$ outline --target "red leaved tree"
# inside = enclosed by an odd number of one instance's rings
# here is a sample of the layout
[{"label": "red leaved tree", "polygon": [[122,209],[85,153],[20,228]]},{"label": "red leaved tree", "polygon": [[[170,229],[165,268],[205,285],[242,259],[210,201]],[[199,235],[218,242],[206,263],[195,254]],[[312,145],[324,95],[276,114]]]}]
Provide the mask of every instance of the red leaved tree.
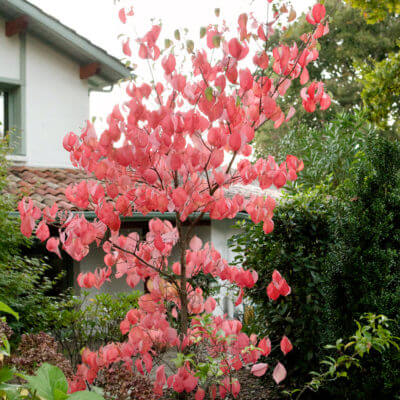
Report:
[{"label": "red leaved tree", "polygon": [[[234,377],[234,372],[246,365],[252,365],[253,375],[264,375],[269,365],[258,361],[261,356],[267,357],[271,349],[270,339],[243,334],[241,322],[211,315],[217,304],[213,298],[204,299],[202,289],[195,286],[195,278],[200,272],[237,286],[240,293],[235,305],[241,304],[245,288],[251,288],[257,280],[257,272],[229,265],[211,243],[204,244],[195,234],[197,225],[207,213],[212,220],[231,219],[244,209],[255,223],[262,223],[266,234],[273,230],[274,199],[262,196],[244,197],[238,194],[231,198],[225,197],[225,190],[233,185],[257,185],[263,190],[273,185],[278,188],[295,179],[304,165],[292,154],[279,166],[272,157],[250,161],[254,132],[271,119],[277,128],[294,115],[295,109],[283,99],[293,79],[299,79],[304,87],[299,95],[307,112],[330,107],[330,100],[321,82],[309,83],[307,65],[318,58],[317,39],[328,33],[324,6],[318,3],[307,17],[310,27],[297,44],[269,49],[269,38],[280,18],[287,15],[289,22],[295,18],[294,10],[272,8],[270,21],[260,22],[251,14],[241,14],[238,19],[238,34],[230,32],[224,24],[203,29],[201,35],[206,43],[203,49],[195,49],[194,41],[186,41],[186,49],[190,54],[190,73],[183,74],[182,54],[174,54],[175,45],[161,51],[157,44],[161,27],[155,24],[147,34],[131,43],[127,37],[123,43],[123,51],[128,57],[132,56],[131,44],[136,44],[139,56],[154,70],[162,71],[163,81],[127,85],[128,100],[113,109],[107,120],[108,128],[98,136],[90,122],[80,135],[69,133],[63,143],[73,164],[87,172],[89,179],[67,189],[66,197],[76,206],[86,210],[90,204],[98,217],[91,222],[82,215],[58,210],[56,205],[40,211],[29,198],[19,203],[22,233],[29,237],[34,232],[41,241],[47,241],[47,249],[60,255],[60,246],[78,262],[88,255],[91,245],[102,246],[106,267],[78,276],[78,284],[85,288],[99,287],[114,274],[117,278],[124,277],[131,288],[146,280],[149,291],[139,299],[139,309],[132,309],[121,324],[121,331],[128,336],[125,343],[110,343],[94,353],[85,348],[76,377],[70,384],[70,391],[82,390],[94,381],[98,371],[118,362],[144,373],[151,373],[156,348],[176,348],[177,358],[167,377],[164,363],[158,365],[154,387],[155,393],[161,396],[165,385],[180,393],[196,392],[196,400],[202,400],[207,393],[213,399],[218,394],[223,398],[229,393],[236,397],[241,385]],[[133,232],[126,235],[120,234],[121,218],[131,215],[133,211],[145,214],[153,211],[175,213],[175,222],[152,218],[145,239]],[[266,293],[273,300],[290,293],[290,286],[276,270]],[[286,370],[280,362],[273,369],[273,378],[278,383],[286,377]],[[122,24],[131,23],[134,14],[132,9],[123,9],[118,13]],[[280,345],[284,355],[293,349],[290,340],[284,335]],[[198,357],[190,351],[194,346],[205,349],[210,358]],[[173,247],[178,248],[179,260],[171,265],[169,260]],[[48,224],[59,226],[59,237],[50,237]]]}]

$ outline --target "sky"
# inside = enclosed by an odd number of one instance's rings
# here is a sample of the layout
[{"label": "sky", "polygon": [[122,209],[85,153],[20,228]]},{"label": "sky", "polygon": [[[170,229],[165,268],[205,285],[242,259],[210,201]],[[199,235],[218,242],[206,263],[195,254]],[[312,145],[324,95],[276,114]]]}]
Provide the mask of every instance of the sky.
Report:
[{"label": "sky", "polygon": [[[117,58],[122,58],[121,41],[118,36],[122,33],[135,37],[144,35],[152,25],[152,18],[155,22],[162,21],[162,32],[161,39],[163,43],[165,37],[172,37],[175,29],[189,28],[189,37],[194,39],[199,37],[199,27],[218,22],[213,12],[216,7],[221,9],[221,18],[226,19],[228,26],[232,25],[237,26],[237,16],[244,12],[248,12],[250,4],[258,19],[262,19],[266,9],[267,0],[29,0],[34,4],[63,23],[76,31]],[[90,97],[90,109],[91,117],[95,117],[101,125],[101,117],[109,114],[115,104],[120,103],[124,100],[124,91],[122,87],[115,86],[111,93],[92,93]],[[129,32],[127,27],[121,24],[117,16],[118,10],[123,6],[132,6],[133,6],[135,14],[134,18],[135,32]],[[317,0],[292,0],[292,4],[298,14],[308,9]],[[144,74],[148,72],[137,70]],[[131,23],[128,29],[132,29]]]}]

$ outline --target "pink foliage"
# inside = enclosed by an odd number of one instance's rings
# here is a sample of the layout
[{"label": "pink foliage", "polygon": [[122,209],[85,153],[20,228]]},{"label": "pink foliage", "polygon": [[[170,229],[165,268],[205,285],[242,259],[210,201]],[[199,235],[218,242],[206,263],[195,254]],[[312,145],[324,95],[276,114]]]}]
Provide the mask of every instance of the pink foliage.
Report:
[{"label": "pink foliage", "polygon": [[[280,45],[268,52],[268,41],[280,16],[276,11],[271,21],[261,23],[251,14],[241,14],[238,19],[238,37],[230,33],[226,26],[209,26],[205,32],[205,48],[191,51],[192,76],[186,76],[179,70],[180,58],[171,49],[161,52],[158,42],[162,26],[154,25],[143,37],[123,39],[122,50],[126,57],[139,57],[159,67],[163,80],[140,84],[131,82],[126,87],[128,99],[113,109],[107,119],[108,128],[98,134],[90,121],[79,135],[69,132],[62,143],[73,164],[86,172],[91,179],[68,187],[66,197],[76,207],[86,210],[90,205],[97,217],[89,221],[82,215],[58,210],[56,206],[39,211],[31,199],[23,199],[18,206],[21,218],[21,232],[29,238],[34,232],[50,251],[60,256],[60,247],[78,262],[84,259],[92,246],[103,247],[105,267],[77,276],[80,287],[98,289],[111,278],[124,279],[132,287],[144,281],[149,292],[139,298],[139,309],[131,309],[119,326],[127,341],[120,343],[110,343],[95,352],[85,349],[82,354],[82,362],[70,387],[71,392],[82,390],[93,382],[99,370],[121,362],[143,374],[149,374],[153,368],[153,360],[157,349],[173,348],[185,355],[189,347],[203,342],[209,354],[220,361],[219,371],[209,386],[208,396],[224,398],[228,393],[238,397],[241,384],[230,375],[246,365],[256,377],[264,375],[269,367],[263,358],[270,357],[271,339],[243,334],[241,322],[212,314],[218,303],[212,298],[204,299],[202,288],[193,286],[193,278],[200,274],[207,274],[239,289],[236,306],[242,302],[247,289],[254,287],[258,278],[257,273],[228,263],[211,243],[204,243],[193,233],[197,224],[206,214],[213,220],[231,219],[244,210],[255,224],[262,223],[265,234],[272,232],[275,201],[272,197],[237,195],[230,199],[225,190],[235,185],[257,185],[262,191],[274,185],[278,189],[296,178],[305,165],[291,154],[280,164],[271,156],[250,163],[254,133],[270,120],[276,129],[294,116],[296,108],[282,100],[294,79],[298,79],[303,86],[311,80],[306,66],[318,59],[317,39],[329,32],[328,24],[323,25],[326,8],[318,3],[307,17],[314,30],[301,36],[302,44]],[[186,360],[168,377],[163,364],[157,366],[153,392],[160,397],[166,385],[179,393],[195,393],[196,400],[201,400],[207,395],[195,365]],[[146,215],[151,212],[174,213],[175,221],[150,219],[148,232],[143,239],[135,232],[125,234],[120,231],[122,217],[131,216],[134,211]],[[306,112],[328,109],[331,101],[322,82],[312,82],[299,93]],[[274,271],[266,293],[272,301],[290,294],[291,288],[278,271]],[[284,366],[278,362],[272,373],[274,381],[279,384],[287,375]],[[253,48],[252,40],[258,41],[262,49],[251,56],[253,64],[241,65]],[[132,9],[120,9],[118,17],[126,25],[134,14]],[[285,356],[294,347],[285,335],[279,344]],[[180,252],[179,260],[171,265],[167,262],[175,246]],[[50,237],[49,224],[58,226],[58,237]],[[210,50],[220,55],[211,57]]]}]

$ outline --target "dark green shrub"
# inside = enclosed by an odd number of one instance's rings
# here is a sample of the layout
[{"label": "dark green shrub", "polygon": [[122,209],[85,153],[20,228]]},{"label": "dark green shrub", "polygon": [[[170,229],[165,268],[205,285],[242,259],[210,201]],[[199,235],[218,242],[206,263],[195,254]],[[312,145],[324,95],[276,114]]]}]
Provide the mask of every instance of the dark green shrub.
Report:
[{"label": "dark green shrub", "polygon": [[[324,269],[322,291],[324,302],[321,332],[326,343],[350,334],[352,329],[352,321],[365,312],[381,313],[394,320],[392,331],[395,336],[400,336],[400,144],[380,138],[371,137],[365,151],[355,165],[340,194],[343,198],[332,227],[332,245]],[[346,387],[342,386],[339,395],[332,385],[332,391],[340,399],[393,399],[400,391],[400,356],[385,352],[367,365],[357,377],[352,378]]]},{"label": "dark green shrub", "polygon": [[48,326],[44,314],[46,308],[56,299],[48,295],[60,277],[59,275],[52,279],[47,278],[47,274],[50,268],[44,261],[36,257],[23,256],[23,250],[32,246],[33,241],[27,239],[20,233],[19,220],[11,215],[15,207],[16,199],[6,193],[5,188],[7,184],[7,173],[8,163],[6,157],[9,151],[6,141],[0,141],[0,300],[14,309],[20,316],[19,321],[12,319],[9,324],[15,333],[13,341],[23,333],[37,333],[42,330],[47,330]]},{"label": "dark green shrub", "polygon": [[[238,255],[237,262],[256,269],[259,274],[259,281],[254,289],[248,291],[249,300],[254,303],[254,318],[245,318],[247,331],[256,331],[255,326],[263,327],[266,334],[271,334],[276,344],[284,332],[293,340],[295,348],[286,361],[290,374],[288,382],[289,386],[303,382],[316,367],[321,351],[325,345],[352,334],[354,320],[366,313],[384,314],[393,321],[390,328],[394,336],[400,335],[400,144],[374,135],[370,135],[364,148],[355,158],[344,182],[333,194],[324,192],[321,188],[285,198],[277,207],[274,219],[276,229],[269,235],[264,235],[261,228],[246,222],[239,225],[245,231],[232,239],[233,249],[244,251],[243,255]],[[396,399],[400,391],[400,354],[385,351],[363,362],[359,371],[353,371],[351,379],[332,384],[319,393],[306,395],[310,398],[337,399]],[[280,270],[294,291],[290,296],[278,300],[277,308],[266,296],[265,287],[270,281],[273,269]],[[289,322],[290,329],[283,332],[284,326]]]},{"label": "dark green shrub", "polygon": [[[275,211],[274,219],[275,227],[271,234],[265,235],[261,225],[255,225],[249,221],[239,222],[238,226],[243,231],[233,237],[230,244],[233,250],[238,253],[235,259],[237,263],[256,270],[260,276],[254,288],[246,292],[253,306],[254,314],[253,318],[246,313],[244,329],[251,333],[262,332],[270,337],[273,343],[278,344],[284,333],[293,341],[294,348],[285,361],[289,374],[289,381],[292,386],[302,383],[308,379],[308,372],[313,368],[318,366],[320,347],[318,347],[321,310],[321,274],[330,243],[329,227],[332,210],[332,204],[323,187],[283,198]],[[292,288],[292,294],[275,302],[268,299],[266,289],[275,268],[283,275]],[[274,356],[283,357],[278,346],[276,347]]]},{"label": "dark green shrub", "polygon": [[15,333],[12,339],[13,343],[23,333],[36,333],[49,330],[49,322],[47,318],[47,311],[57,299],[55,297],[48,295],[54,286],[54,282],[46,277],[46,272],[50,267],[40,260],[33,258],[29,259],[18,255],[14,255],[6,262],[0,264],[0,301],[10,305],[20,316],[19,320],[11,319],[9,324]]}]

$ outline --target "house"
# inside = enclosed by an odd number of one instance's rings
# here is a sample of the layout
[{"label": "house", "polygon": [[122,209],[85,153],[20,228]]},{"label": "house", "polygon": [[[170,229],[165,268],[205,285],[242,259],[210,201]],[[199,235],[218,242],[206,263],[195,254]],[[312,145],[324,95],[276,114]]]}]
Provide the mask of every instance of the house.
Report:
[{"label": "house", "polygon": [[91,91],[101,91],[130,76],[132,72],[117,59],[111,56],[106,52],[27,1],[23,0],[0,0],[0,7],[0,111],[1,133],[10,132],[10,141],[14,150],[12,160],[29,167],[54,167],[63,168],[71,166],[67,154],[62,147],[62,139],[68,131],[77,130],[89,119],[89,96]]},{"label": "house", "polygon": [[[42,208],[57,203],[59,208],[82,213],[90,220],[96,217],[93,209],[83,210],[74,209],[64,196],[67,185],[89,178],[82,171],[73,169],[62,146],[62,138],[70,131],[77,131],[89,118],[90,91],[101,90],[129,77],[131,73],[121,62],[25,0],[0,0],[0,58],[7,61],[0,64],[0,81],[2,108],[1,120],[4,134],[11,130],[9,138],[15,150],[11,158],[14,163],[9,172],[9,192],[17,196],[28,195]],[[232,220],[215,221],[205,216],[195,232],[204,242],[211,241],[229,263],[234,258],[227,245],[228,238],[234,233]],[[65,254],[64,268],[69,271],[70,285],[74,284],[77,291],[76,277],[81,272],[93,271],[97,267],[104,267],[102,250],[94,247],[88,256],[80,262],[73,261]],[[147,221],[153,217],[172,219],[172,214],[151,213],[145,216],[135,212],[132,217],[124,217],[121,232],[136,231],[143,235],[147,232]],[[113,279],[102,287],[102,291],[112,292],[130,290],[124,280]],[[233,315],[233,303],[227,300],[227,292],[222,292],[223,304],[221,311]],[[260,189],[245,187],[245,195],[260,194]],[[238,192],[243,193],[244,189],[236,185],[227,195],[232,197]],[[278,191],[270,190],[268,194],[276,197]],[[246,214],[241,213],[236,218],[245,218]]]}]

